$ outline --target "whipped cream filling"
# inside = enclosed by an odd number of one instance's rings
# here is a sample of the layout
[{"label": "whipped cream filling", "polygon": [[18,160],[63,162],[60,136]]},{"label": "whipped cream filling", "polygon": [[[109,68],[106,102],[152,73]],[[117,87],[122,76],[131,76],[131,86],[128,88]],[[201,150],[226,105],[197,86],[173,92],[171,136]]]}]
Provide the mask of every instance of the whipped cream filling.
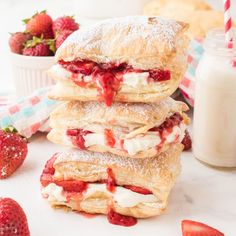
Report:
[{"label": "whipped cream filling", "polygon": [[[89,198],[98,192],[100,192],[108,196],[108,197],[112,197],[115,202],[117,202],[118,205],[122,207],[132,207],[136,206],[141,203],[153,203],[157,202],[157,198],[152,194],[145,195],[134,192],[128,189],[124,188],[120,186],[116,186],[116,191],[113,193],[107,190],[106,185],[107,184],[104,184],[90,183],[86,191],[83,195],[83,199]],[[53,183],[50,183],[49,185],[42,189],[42,193],[44,197],[48,199],[48,201],[55,202],[65,202],[67,201],[66,196],[66,192],[63,191],[63,188]]]},{"label": "whipped cream filling", "polygon": [[[141,73],[133,72],[129,72],[124,74],[123,75],[123,79],[122,84],[127,85],[133,87],[138,87],[148,85],[149,72],[139,72]],[[60,78],[65,79],[70,79],[72,76],[72,72],[69,71],[63,68],[61,65],[57,64],[51,68],[51,71],[59,76]],[[81,78],[82,81],[82,77],[85,82],[92,82],[92,76],[85,76],[82,74],[77,74],[78,78]]]},{"label": "whipped cream filling", "polygon": [[57,186],[55,183],[50,183],[50,184],[43,188],[42,189],[42,193],[43,197],[47,198],[49,202],[62,202],[66,201],[66,197],[64,196],[63,189],[61,186]]},{"label": "whipped cream filling", "polygon": [[[142,136],[135,137],[130,139],[124,139],[124,143],[123,146],[125,150],[130,154],[128,155],[134,155],[141,151],[144,151],[157,146],[161,144],[169,144],[175,142],[181,142],[183,139],[185,134],[186,126],[183,122],[178,126],[174,126],[171,132],[166,135],[165,138],[164,143],[160,136],[158,132],[153,131],[148,132]],[[105,136],[103,133],[92,133],[84,136],[85,144],[86,148],[87,147],[95,145],[100,145],[104,146],[106,145]],[[116,141],[116,147],[121,149],[122,147],[121,148],[120,143],[119,139],[117,143]]]}]

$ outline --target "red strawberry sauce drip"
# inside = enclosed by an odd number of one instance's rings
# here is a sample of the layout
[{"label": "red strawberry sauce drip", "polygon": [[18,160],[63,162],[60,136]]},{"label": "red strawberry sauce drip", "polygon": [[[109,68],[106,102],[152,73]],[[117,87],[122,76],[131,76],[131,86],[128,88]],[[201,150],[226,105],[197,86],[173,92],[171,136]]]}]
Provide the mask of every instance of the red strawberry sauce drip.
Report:
[{"label": "red strawberry sauce drip", "polygon": [[106,144],[107,145],[112,148],[115,146],[116,141],[114,137],[113,132],[109,129],[105,129],[104,132]]},{"label": "red strawberry sauce drip", "polygon": [[125,216],[115,212],[114,210],[110,209],[107,215],[107,218],[110,223],[116,225],[124,226],[127,227],[132,226],[136,224],[137,224],[137,219],[133,217],[129,216]]},{"label": "red strawberry sauce drip", "polygon": [[[118,64],[114,63],[106,63],[98,64],[94,62],[85,60],[86,61],[74,61],[66,62],[61,59],[58,63],[64,68],[72,73],[73,73],[72,79],[74,83],[81,87],[86,87],[87,83],[90,83],[84,81],[84,76],[92,76],[92,81],[96,83],[97,89],[101,98],[106,104],[107,106],[111,106],[113,99],[117,92],[122,82],[123,74],[130,72],[134,72],[138,73],[145,72],[149,72],[148,82],[159,82],[169,80],[171,79],[171,72],[168,70],[163,70],[159,69],[155,70],[147,70],[135,69],[131,66],[130,66],[125,63]],[[77,74],[82,74],[82,76],[78,78]]]},{"label": "red strawberry sauce drip", "polygon": [[83,150],[85,150],[86,149],[85,144],[84,136],[85,136],[90,133],[92,133],[91,131],[80,129],[69,129],[67,130],[67,134],[71,139],[73,144],[79,148]]},{"label": "red strawberry sauce drip", "polygon": [[114,174],[111,168],[107,168],[107,172],[108,178],[106,182],[107,190],[114,193],[116,189],[116,182]]}]

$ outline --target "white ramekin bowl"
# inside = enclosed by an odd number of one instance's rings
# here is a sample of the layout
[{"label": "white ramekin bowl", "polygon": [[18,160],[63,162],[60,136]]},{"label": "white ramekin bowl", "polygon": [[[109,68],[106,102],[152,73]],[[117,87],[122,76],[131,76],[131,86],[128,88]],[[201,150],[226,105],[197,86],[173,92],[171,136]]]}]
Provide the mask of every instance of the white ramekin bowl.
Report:
[{"label": "white ramekin bowl", "polygon": [[55,62],[55,60],[54,56],[45,57],[27,56],[11,53],[11,58],[13,74],[13,78],[15,86],[16,91],[16,95],[18,98],[30,95],[31,93],[40,88],[52,85],[55,83],[53,79],[49,78],[46,72]]}]

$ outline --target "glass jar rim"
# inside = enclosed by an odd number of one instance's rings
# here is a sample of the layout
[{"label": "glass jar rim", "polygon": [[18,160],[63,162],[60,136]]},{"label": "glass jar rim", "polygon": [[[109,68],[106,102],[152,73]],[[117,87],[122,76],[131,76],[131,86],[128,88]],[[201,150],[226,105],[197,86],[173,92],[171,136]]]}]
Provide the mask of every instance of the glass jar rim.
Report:
[{"label": "glass jar rim", "polygon": [[225,33],[223,28],[216,28],[210,31],[209,31],[204,42],[204,49],[208,52],[223,56],[236,56],[236,28],[233,28],[232,31],[233,43],[233,47],[228,49],[227,44],[225,37]]}]

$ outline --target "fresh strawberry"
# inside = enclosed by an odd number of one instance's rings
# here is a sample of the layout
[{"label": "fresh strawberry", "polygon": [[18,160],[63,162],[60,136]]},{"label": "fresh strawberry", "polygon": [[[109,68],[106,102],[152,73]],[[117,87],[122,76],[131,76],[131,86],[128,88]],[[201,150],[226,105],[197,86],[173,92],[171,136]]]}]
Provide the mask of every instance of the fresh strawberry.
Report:
[{"label": "fresh strawberry", "polygon": [[56,33],[60,33],[65,30],[75,31],[79,29],[79,25],[75,22],[74,18],[69,16],[58,17],[53,23],[53,26],[52,26],[55,37],[58,34]]},{"label": "fresh strawberry", "polygon": [[43,11],[34,15],[29,19],[22,20],[24,21],[22,22],[26,23],[26,31],[30,33],[31,35],[39,37],[42,35],[44,36],[42,37],[46,39],[51,38],[55,38],[53,37],[52,24],[53,22],[51,17],[45,12],[47,11]]},{"label": "fresh strawberry", "polygon": [[56,40],[56,48],[57,50],[60,46],[66,39],[72,32],[73,34],[73,31],[69,30],[65,30],[61,32],[57,35]]},{"label": "fresh strawberry", "polygon": [[25,47],[23,50],[23,55],[30,56],[50,56],[54,55],[55,49],[55,41],[50,39],[46,40],[41,37],[42,38],[40,38],[34,36],[32,40],[28,40],[25,45]]},{"label": "fresh strawberry", "polygon": [[14,200],[10,198],[0,198],[0,235],[3,236],[14,236],[12,235],[19,236],[30,236],[30,232],[29,230],[26,216],[23,210],[19,204]]},{"label": "fresh strawberry", "polygon": [[185,236],[224,236],[224,234],[219,231],[218,230],[211,227],[205,224],[199,222],[188,220],[183,220],[182,223],[182,235]]},{"label": "fresh strawberry", "polygon": [[19,54],[23,54],[22,53],[24,46],[25,42],[33,37],[29,34],[20,32],[15,32],[17,33],[12,34],[9,40],[9,44],[11,51],[11,52]]},{"label": "fresh strawberry", "polygon": [[192,141],[188,131],[186,129],[184,139],[183,138],[182,143],[184,146],[184,150],[186,151],[191,149],[192,147]]},{"label": "fresh strawberry", "polygon": [[25,139],[17,134],[17,133],[0,130],[0,179],[3,179],[8,177],[15,172],[18,167],[23,163],[27,155],[28,150],[27,148],[27,144]]},{"label": "fresh strawberry", "polygon": [[51,52],[46,44],[42,43],[39,44],[34,47],[26,48],[23,50],[23,55],[28,56],[50,56],[51,54]]}]

